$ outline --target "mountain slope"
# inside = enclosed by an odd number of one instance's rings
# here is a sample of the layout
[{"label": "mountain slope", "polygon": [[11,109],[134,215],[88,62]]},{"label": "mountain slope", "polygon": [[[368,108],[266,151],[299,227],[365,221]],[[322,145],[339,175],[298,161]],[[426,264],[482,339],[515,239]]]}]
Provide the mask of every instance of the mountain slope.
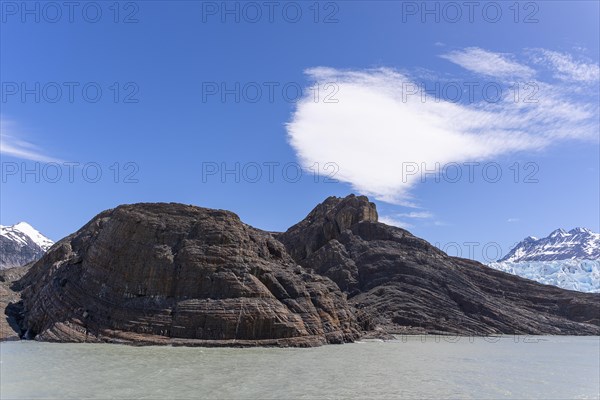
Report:
[{"label": "mountain slope", "polygon": [[406,230],[377,222],[375,206],[365,197],[350,196],[343,199],[331,197],[311,211],[305,219],[276,237],[285,244],[288,251],[300,265],[332,279],[348,296],[348,301],[357,308],[372,327],[380,327],[391,332],[446,332],[466,334],[516,333],[525,334],[600,334],[600,296],[574,292],[540,284],[495,270],[473,261],[448,256],[425,241],[414,236]]},{"label": "mountain slope", "polygon": [[542,261],[549,261],[575,259],[600,259],[600,234],[592,232],[591,230],[584,228],[576,228],[568,231],[561,229],[557,229],[545,238],[538,239],[530,236],[519,243],[504,257],[497,262],[519,262]]},{"label": "mountain slope", "polygon": [[22,266],[30,262],[38,260],[54,243],[36,230],[30,225],[24,222],[19,223],[11,226],[0,226],[0,269],[12,268]]}]

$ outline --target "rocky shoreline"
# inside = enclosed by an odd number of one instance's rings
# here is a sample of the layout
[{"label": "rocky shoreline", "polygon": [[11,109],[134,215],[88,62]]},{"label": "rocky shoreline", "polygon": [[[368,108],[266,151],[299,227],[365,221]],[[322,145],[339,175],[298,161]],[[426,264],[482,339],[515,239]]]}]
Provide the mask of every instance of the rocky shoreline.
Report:
[{"label": "rocky shoreline", "polygon": [[451,257],[402,229],[379,223],[375,206],[366,197],[351,195],[345,198],[330,197],[316,207],[306,218],[283,233],[269,233],[244,224],[235,213],[172,203],[124,205],[101,213],[76,232],[55,244],[40,260],[18,273],[3,274],[1,305],[8,317],[0,326],[1,339],[31,338],[55,342],[98,342],[186,346],[286,346],[309,347],[332,343],[346,343],[362,338],[389,338],[392,333],[476,335],[521,334],[600,335],[600,295],[575,292],[544,285],[501,272],[473,261]]}]

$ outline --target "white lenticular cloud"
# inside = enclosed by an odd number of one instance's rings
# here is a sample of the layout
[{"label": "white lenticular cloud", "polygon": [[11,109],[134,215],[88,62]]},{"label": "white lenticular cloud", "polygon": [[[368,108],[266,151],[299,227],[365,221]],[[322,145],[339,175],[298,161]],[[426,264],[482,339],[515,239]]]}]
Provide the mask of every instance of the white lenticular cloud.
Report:
[{"label": "white lenticular cloud", "polygon": [[[510,95],[495,103],[481,102],[467,104],[431,99],[423,102],[420,91],[415,93],[416,84],[409,76],[390,69],[362,70],[342,70],[320,67],[305,71],[316,83],[298,103],[287,129],[289,140],[303,166],[307,168],[317,162],[334,162],[340,167],[336,178],[352,185],[355,190],[390,203],[414,206],[410,191],[421,179],[421,174],[413,172],[414,168],[432,170],[451,163],[479,162],[522,150],[539,150],[559,140],[572,139],[593,139],[598,136],[597,105],[571,99],[564,87],[539,82],[539,101],[531,103],[516,102]],[[315,101],[314,94],[317,89],[322,93],[329,93],[324,86],[329,82],[335,82],[338,90],[333,97],[338,102]]]}]

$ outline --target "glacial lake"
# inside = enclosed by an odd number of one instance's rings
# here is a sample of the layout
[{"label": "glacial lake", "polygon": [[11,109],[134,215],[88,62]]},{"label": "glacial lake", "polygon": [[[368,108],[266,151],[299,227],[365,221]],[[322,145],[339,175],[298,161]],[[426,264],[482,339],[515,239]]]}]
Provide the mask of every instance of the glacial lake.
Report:
[{"label": "glacial lake", "polygon": [[0,398],[5,399],[193,399],[421,399],[456,398],[487,399],[523,398],[540,399],[598,399],[600,395],[600,337],[539,337],[509,336],[494,338],[411,336],[388,342],[372,341],[305,349],[291,348],[216,348],[142,347],[102,344],[60,344],[29,342],[5,342],[0,344],[1,361]]}]

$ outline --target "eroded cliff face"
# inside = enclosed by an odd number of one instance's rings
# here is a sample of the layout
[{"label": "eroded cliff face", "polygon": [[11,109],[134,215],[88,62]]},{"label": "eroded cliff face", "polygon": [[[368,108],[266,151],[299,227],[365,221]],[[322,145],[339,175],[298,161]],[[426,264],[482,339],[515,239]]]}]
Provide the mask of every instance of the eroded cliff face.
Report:
[{"label": "eroded cliff face", "polygon": [[61,241],[39,261],[21,281],[23,305],[26,316],[22,324],[27,336],[48,341],[109,341],[156,344],[211,345],[277,345],[306,346],[351,341],[358,336],[358,327],[353,310],[346,302],[345,297],[331,280],[306,271],[295,263],[282,245],[269,234],[243,224],[235,214],[226,211],[206,209],[178,204],[140,204],[119,207],[101,214],[77,232]]},{"label": "eroded cliff face", "polygon": [[0,316],[0,341],[13,340],[20,340],[20,331],[19,322],[22,318],[22,310],[19,289],[14,286],[14,282],[18,280],[25,274],[32,264],[31,263],[24,266],[5,269],[0,269],[0,309],[3,315]]},{"label": "eroded cliff face", "polygon": [[474,261],[450,257],[425,241],[414,236],[405,230],[377,222],[375,207],[365,196],[350,196],[345,198],[332,197],[316,207],[304,220],[277,236],[297,262],[308,269],[330,278],[349,296],[348,300],[372,328],[378,327],[388,332],[482,334],[600,334],[600,295],[575,292],[541,284],[497,271]]}]

